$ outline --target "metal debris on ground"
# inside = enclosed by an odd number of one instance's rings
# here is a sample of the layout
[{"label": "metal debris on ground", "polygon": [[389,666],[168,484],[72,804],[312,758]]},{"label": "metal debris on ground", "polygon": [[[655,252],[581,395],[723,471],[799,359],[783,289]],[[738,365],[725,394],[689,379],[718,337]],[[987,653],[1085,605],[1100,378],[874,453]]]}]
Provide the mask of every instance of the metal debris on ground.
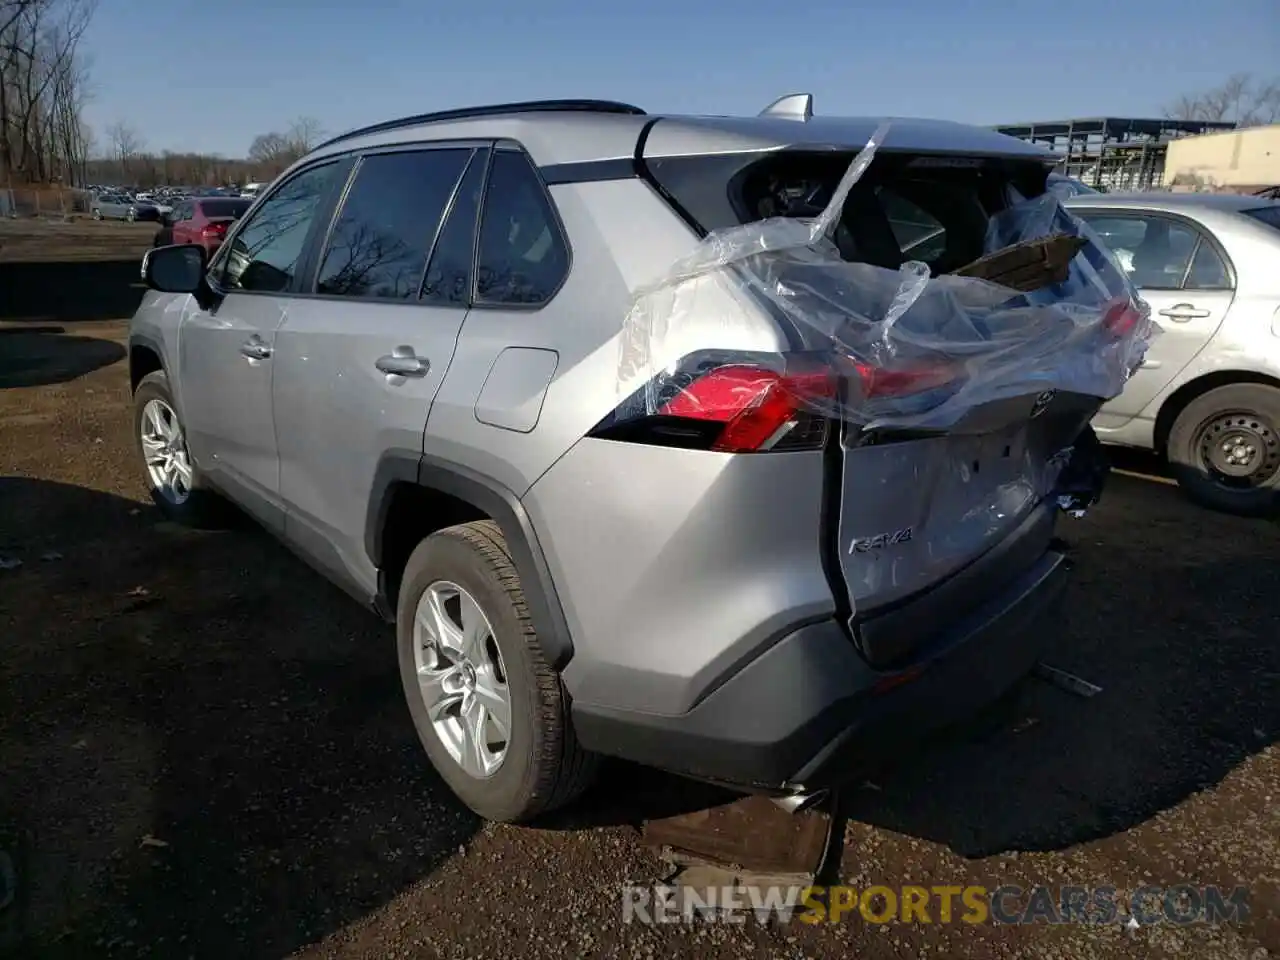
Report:
[{"label": "metal debris on ground", "polygon": [[839,801],[835,795],[821,805],[795,813],[785,811],[766,796],[748,796],[730,803],[643,823],[644,842],[659,849],[662,856],[673,868],[668,884],[693,889],[738,886],[805,886],[838,871],[843,850],[844,818],[839,812]]},{"label": "metal debris on ground", "polygon": [[1101,692],[1102,688],[1075,675],[1040,662],[1035,669],[1035,676],[1058,687],[1065,691],[1086,698],[1092,697]]}]

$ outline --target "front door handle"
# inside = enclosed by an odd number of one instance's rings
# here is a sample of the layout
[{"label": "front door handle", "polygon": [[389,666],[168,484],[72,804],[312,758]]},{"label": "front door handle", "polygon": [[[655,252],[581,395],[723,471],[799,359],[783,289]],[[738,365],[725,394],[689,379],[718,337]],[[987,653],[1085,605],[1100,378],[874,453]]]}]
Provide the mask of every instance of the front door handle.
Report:
[{"label": "front door handle", "polygon": [[1202,319],[1210,316],[1210,311],[1195,308],[1193,304],[1187,303],[1181,303],[1158,311],[1159,315],[1173,320],[1177,322],[1186,322],[1193,319]]},{"label": "front door handle", "polygon": [[430,368],[429,361],[416,355],[412,346],[399,346],[390,354],[381,357],[374,363],[378,370],[389,376],[420,378],[426,375]]},{"label": "front door handle", "polygon": [[240,350],[241,354],[247,358],[253,360],[264,360],[269,358],[272,354],[272,348],[258,336],[255,335],[241,345]]}]

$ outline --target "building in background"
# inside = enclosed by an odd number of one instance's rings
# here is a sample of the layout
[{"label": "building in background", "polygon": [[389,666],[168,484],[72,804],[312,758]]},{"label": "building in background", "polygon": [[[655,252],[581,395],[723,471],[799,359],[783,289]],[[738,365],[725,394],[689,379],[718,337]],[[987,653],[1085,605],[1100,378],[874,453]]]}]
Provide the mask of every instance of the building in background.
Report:
[{"label": "building in background", "polygon": [[1280,123],[1179,139],[1169,144],[1164,167],[1163,184],[1174,190],[1200,190],[1254,193],[1280,185]]},{"label": "building in background", "polygon": [[1057,170],[1094,188],[1110,190],[1144,190],[1163,186],[1167,151],[1170,144],[1182,138],[1233,130],[1236,124],[1225,122],[1184,121],[1166,119],[1103,118],[1083,118],[1078,119],[997,126],[997,131],[1025,140],[1046,145],[1062,158]]}]

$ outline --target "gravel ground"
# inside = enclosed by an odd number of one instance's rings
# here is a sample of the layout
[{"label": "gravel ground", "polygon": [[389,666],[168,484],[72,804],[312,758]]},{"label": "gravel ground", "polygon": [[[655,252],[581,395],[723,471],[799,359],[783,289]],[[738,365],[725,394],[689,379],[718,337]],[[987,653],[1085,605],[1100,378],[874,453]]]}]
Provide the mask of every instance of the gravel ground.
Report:
[{"label": "gravel ground", "polygon": [[0,913],[0,954],[17,957],[726,957],[1264,958],[1280,956],[1280,601],[1280,528],[1197,511],[1167,485],[1118,475],[1091,516],[1061,525],[1079,560],[1055,663],[1105,688],[1088,701],[1033,680],[990,721],[921,750],[852,794],[844,871],[851,884],[1109,884],[1128,890],[1145,883],[1248,884],[1250,915],[1244,923],[1191,927],[892,925],[623,926],[619,884],[656,882],[666,869],[640,842],[636,825],[653,808],[691,789],[679,781],[619,764],[607,768],[598,788],[557,820],[532,828],[483,826],[459,807],[426,765],[401,701],[390,631],[255,529],[193,534],[164,523],[146,500],[133,454],[121,322],[65,323],[0,325],[0,556],[22,564],[0,572],[0,843],[21,876],[16,902]]}]

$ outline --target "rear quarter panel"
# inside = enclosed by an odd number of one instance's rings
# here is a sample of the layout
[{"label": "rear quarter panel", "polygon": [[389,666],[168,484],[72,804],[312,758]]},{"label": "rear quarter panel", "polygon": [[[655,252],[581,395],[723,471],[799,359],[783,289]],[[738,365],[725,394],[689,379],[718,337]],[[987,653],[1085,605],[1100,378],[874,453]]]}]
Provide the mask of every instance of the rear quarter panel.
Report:
[{"label": "rear quarter panel", "polygon": [[[619,384],[619,338],[635,290],[656,277],[697,242],[695,237],[650,188],[637,179],[558,185],[551,191],[571,246],[571,269],[564,284],[550,303],[535,310],[475,307],[467,315],[454,359],[430,413],[423,452],[468,468],[498,481],[518,497],[617,404],[636,384]],[[500,354],[513,347],[556,352],[558,359],[550,381],[537,384],[544,392],[535,428],[527,433],[492,425],[496,422],[519,419],[536,398],[511,395],[511,417],[486,409],[484,424],[476,415],[477,400]],[[770,351],[781,347],[775,328],[743,319],[743,306],[719,280],[699,283],[696,301],[702,316],[713,326],[717,344]],[[690,343],[700,334],[692,325],[684,329]]]}]

